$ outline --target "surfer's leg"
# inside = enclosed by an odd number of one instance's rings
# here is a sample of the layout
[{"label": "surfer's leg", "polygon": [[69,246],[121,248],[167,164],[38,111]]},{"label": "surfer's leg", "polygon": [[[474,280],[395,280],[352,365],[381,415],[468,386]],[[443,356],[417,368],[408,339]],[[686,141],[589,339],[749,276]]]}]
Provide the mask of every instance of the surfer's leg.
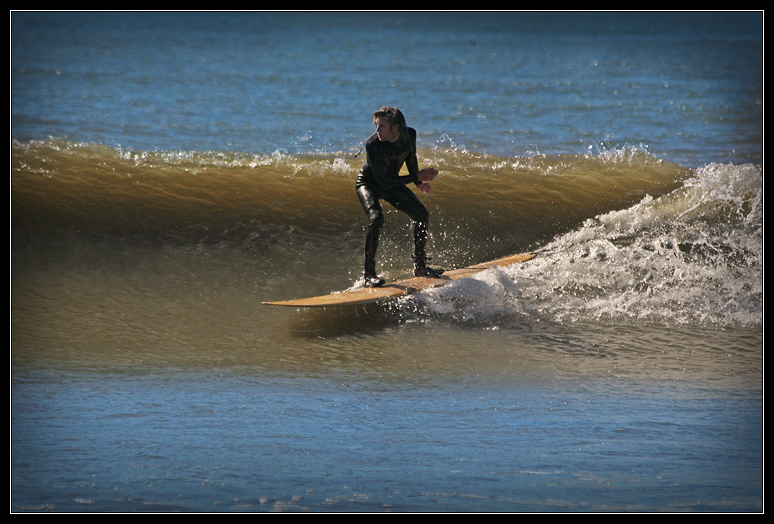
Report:
[{"label": "surfer's leg", "polygon": [[435,278],[439,277],[444,271],[440,270],[432,269],[426,266],[426,262],[429,260],[426,254],[426,245],[428,234],[429,214],[426,208],[415,194],[408,187],[404,186],[400,188],[392,191],[384,198],[397,209],[404,212],[413,220],[414,258],[415,276],[427,276]]},{"label": "surfer's leg", "polygon": [[377,287],[384,284],[384,280],[376,276],[375,262],[376,252],[378,248],[380,232],[384,223],[384,218],[382,209],[377,196],[376,192],[365,186],[358,186],[357,191],[361,204],[369,219],[369,224],[366,231],[366,236],[364,250],[364,271],[365,285],[371,287]]}]

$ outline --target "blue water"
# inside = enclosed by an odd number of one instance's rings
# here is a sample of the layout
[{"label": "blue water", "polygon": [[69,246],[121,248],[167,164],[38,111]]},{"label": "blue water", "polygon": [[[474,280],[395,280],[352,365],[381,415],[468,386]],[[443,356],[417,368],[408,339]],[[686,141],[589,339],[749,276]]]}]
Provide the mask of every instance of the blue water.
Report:
[{"label": "blue water", "polygon": [[356,151],[371,131],[370,113],[383,104],[400,106],[425,145],[455,147],[503,155],[574,153],[625,146],[645,147],[657,156],[689,167],[715,162],[760,162],[762,155],[762,13],[202,13],[15,13],[12,17],[12,136],[21,140],[54,137],[145,150],[272,152]]},{"label": "blue water", "polygon": [[[12,12],[11,19],[12,261],[11,436],[11,512],[763,512],[763,359],[762,296],[763,12],[467,13],[352,12],[298,13]],[[494,245],[540,252],[534,261],[381,309],[315,312],[263,307],[260,301],[347,288],[359,267],[362,212],[334,191],[350,191],[360,159],[352,159],[372,132],[371,113],[384,104],[399,106],[418,133],[421,162],[430,157],[442,164],[432,208],[431,241],[440,251],[476,260],[495,258]],[[510,224],[511,204],[496,195],[513,195],[540,224]],[[405,230],[390,214],[384,250],[400,251]]]}]

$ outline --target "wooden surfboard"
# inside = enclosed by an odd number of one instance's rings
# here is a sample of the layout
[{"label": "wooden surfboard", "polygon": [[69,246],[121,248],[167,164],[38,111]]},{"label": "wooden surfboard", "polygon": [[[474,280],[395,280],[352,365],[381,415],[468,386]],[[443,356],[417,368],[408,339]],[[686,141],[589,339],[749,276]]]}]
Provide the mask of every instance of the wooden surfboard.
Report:
[{"label": "wooden surfboard", "polygon": [[262,302],[267,305],[283,306],[303,308],[348,306],[371,303],[385,300],[394,297],[406,295],[429,288],[442,286],[451,281],[472,276],[480,272],[493,267],[502,267],[529,260],[535,257],[535,253],[523,253],[458,269],[447,271],[439,278],[416,277],[389,283],[377,288],[362,288],[320,296],[289,300]]}]

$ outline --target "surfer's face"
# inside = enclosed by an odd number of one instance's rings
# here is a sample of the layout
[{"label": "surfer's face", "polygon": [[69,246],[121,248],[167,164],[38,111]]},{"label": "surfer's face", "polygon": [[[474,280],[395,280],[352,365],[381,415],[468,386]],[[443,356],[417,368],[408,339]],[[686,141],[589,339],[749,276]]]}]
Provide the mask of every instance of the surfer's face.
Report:
[{"label": "surfer's face", "polygon": [[380,141],[385,142],[395,142],[399,137],[399,130],[400,126],[396,124],[391,125],[387,117],[378,117],[375,123],[377,136]]}]

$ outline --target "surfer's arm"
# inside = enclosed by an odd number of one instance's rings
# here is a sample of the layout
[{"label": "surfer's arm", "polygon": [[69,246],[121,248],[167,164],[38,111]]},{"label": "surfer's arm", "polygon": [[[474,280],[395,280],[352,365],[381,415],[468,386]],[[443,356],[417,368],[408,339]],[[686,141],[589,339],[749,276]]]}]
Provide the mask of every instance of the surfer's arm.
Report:
[{"label": "surfer's arm", "polygon": [[418,161],[416,153],[416,131],[408,127],[409,138],[411,145],[410,150],[406,158],[405,163],[410,177],[414,177],[412,181],[417,185],[419,185],[423,182],[419,177]]},{"label": "surfer's arm", "polygon": [[405,162],[410,176],[415,176],[414,184],[422,192],[430,194],[431,188],[429,182],[436,178],[438,171],[433,168],[418,169],[418,161],[416,153],[416,132],[413,128],[408,128],[409,135],[411,143],[411,149],[407,157]]},{"label": "surfer's arm", "polygon": [[417,177],[418,181],[414,183],[421,192],[427,193],[431,193],[431,185],[427,182],[434,180],[439,172],[433,168],[426,168],[418,172]]}]

